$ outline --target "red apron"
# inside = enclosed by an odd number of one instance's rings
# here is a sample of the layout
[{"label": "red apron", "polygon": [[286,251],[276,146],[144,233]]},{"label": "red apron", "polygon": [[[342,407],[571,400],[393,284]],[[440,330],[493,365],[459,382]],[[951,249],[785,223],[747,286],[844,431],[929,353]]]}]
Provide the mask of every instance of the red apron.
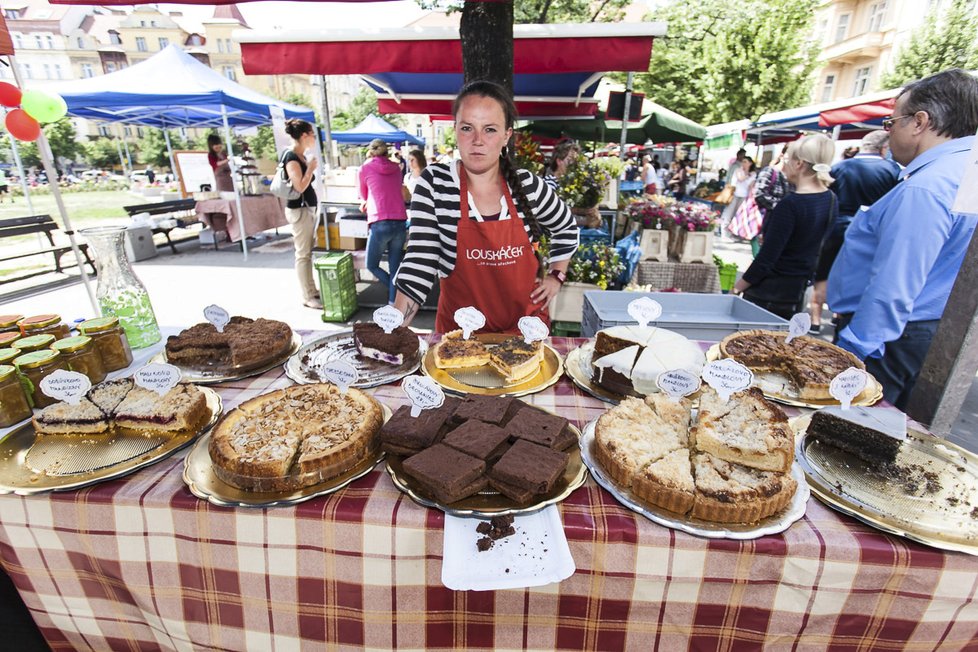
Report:
[{"label": "red apron", "polygon": [[501,187],[511,219],[481,222],[470,219],[466,172],[459,161],[458,168],[460,183],[460,218],[457,231],[456,263],[453,271],[440,281],[440,295],[436,318],[436,332],[445,333],[458,328],[454,320],[454,312],[461,307],[474,306],[486,316],[486,326],[480,332],[518,332],[517,320],[526,315],[536,315],[549,326],[550,321],[546,305],[533,304],[529,296],[535,287],[539,263],[505,181],[501,179]]}]

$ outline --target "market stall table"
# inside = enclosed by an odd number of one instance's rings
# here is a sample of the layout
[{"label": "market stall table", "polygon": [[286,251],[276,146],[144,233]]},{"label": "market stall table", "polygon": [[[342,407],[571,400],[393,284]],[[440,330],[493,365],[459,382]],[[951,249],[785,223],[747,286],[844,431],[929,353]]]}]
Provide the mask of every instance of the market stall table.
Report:
[{"label": "market stall table", "polygon": [[[677,650],[741,647],[753,649],[978,649],[978,558],[934,549],[872,529],[811,500],[805,517],[782,534],[749,541],[701,539],[659,526],[627,510],[591,480],[559,506],[577,572],[560,584],[525,590],[456,593],[440,584],[444,518],[441,512],[420,507],[394,487],[382,466],[338,493],[293,506],[263,510],[220,508],[195,498],[182,483],[183,452],[131,476],[78,491],[25,497],[0,495],[0,558],[53,649],[169,649],[300,650],[318,640],[341,646],[381,649],[485,648]],[[599,416],[608,406],[579,392],[565,377],[557,385],[525,400],[563,414],[581,426]],[[226,410],[255,395],[289,384],[281,369],[218,387]],[[384,386],[370,392],[392,408],[406,401],[398,386]],[[553,338],[554,347],[565,354],[585,340]]]},{"label": "market stall table", "polygon": [[[257,195],[240,197],[241,205],[245,220],[245,236],[252,236],[269,229],[288,225],[284,212],[284,205],[279,198],[271,194]],[[195,210],[199,220],[216,231],[226,231],[230,240],[236,242],[242,239],[241,220],[237,213],[237,208],[233,200],[220,199],[198,200]],[[215,219],[215,215],[225,216]]]}]

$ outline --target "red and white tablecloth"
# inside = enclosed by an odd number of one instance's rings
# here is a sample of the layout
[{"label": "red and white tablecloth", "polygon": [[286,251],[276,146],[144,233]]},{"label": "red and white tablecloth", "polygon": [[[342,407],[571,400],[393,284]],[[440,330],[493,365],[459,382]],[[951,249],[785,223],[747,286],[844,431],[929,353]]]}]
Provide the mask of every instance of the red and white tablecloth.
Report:
[{"label": "red and white tablecloth", "polygon": [[[220,508],[194,498],[181,481],[184,452],[131,476],[77,491],[28,497],[0,496],[0,557],[49,643],[55,650],[290,650],[330,648],[409,649],[679,650],[698,649],[978,650],[978,559],[959,553],[947,553],[879,532],[810,500],[806,516],[784,533],[752,541],[706,540],[665,528],[627,511],[591,480],[559,506],[577,573],[559,584],[534,589],[459,593],[440,585],[443,514],[418,506],[394,487],[382,466],[341,492],[291,507],[266,509]],[[556,386],[528,399],[584,425],[607,407],[562,379]],[[289,382],[279,370],[218,388],[226,407]],[[373,394],[394,408],[404,400],[398,386],[384,386]],[[582,340],[554,339],[564,354]]]},{"label": "red and white tablecloth", "polygon": [[[252,196],[240,196],[241,208],[244,214],[245,236],[252,236],[267,230],[288,224],[284,212],[284,203],[272,193]],[[241,240],[242,226],[235,200],[215,199],[198,201],[195,208],[198,219],[208,226],[213,227],[211,214],[222,214],[226,216],[226,227],[229,239],[234,242]]]}]

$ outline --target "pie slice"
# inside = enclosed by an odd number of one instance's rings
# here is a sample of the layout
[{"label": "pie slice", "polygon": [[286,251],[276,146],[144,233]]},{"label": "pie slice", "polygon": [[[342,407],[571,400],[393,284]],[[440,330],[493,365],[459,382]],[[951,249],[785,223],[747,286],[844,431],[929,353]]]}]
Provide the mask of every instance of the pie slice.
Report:
[{"label": "pie slice", "polygon": [[473,337],[464,340],[462,330],[457,330],[445,334],[442,339],[434,348],[434,358],[436,367],[442,369],[449,369],[481,366],[490,363],[490,354],[488,350],[483,344]]},{"label": "pie slice", "polygon": [[115,423],[120,426],[135,429],[152,434],[163,432],[168,433],[192,429],[202,421],[206,413],[206,400],[202,392],[192,384],[181,383],[162,396],[155,392],[138,386],[131,389],[117,407],[114,416]]},{"label": "pie slice", "polygon": [[636,475],[649,464],[684,446],[675,428],[675,424],[671,425],[658,416],[646,402],[633,398],[626,398],[617,406],[600,417],[596,425],[594,455],[603,468],[615,482],[630,489]]},{"label": "pie slice", "polygon": [[79,403],[72,405],[65,402],[59,402],[44,408],[33,417],[34,430],[39,434],[90,434],[107,432],[109,428],[109,421],[103,411],[90,400],[83,398]]},{"label": "pie slice", "polygon": [[764,471],[728,462],[706,453],[699,453],[693,456],[693,468],[696,488],[691,516],[708,521],[730,523],[753,523],[779,512],[789,504],[797,487],[797,482],[789,475],[783,473]]},{"label": "pie slice", "polygon": [[505,340],[490,350],[490,365],[509,382],[515,382],[529,377],[538,372],[543,359],[543,344],[539,341],[528,343],[521,337],[513,337]]},{"label": "pie slice", "polygon": [[723,402],[714,389],[706,387],[701,394],[698,421],[691,433],[695,447],[720,459],[765,471],[788,472],[793,462],[794,450],[794,437],[782,410],[765,399],[757,387],[733,394],[727,402]]},{"label": "pie slice", "polygon": [[115,380],[103,382],[91,388],[86,396],[89,400],[97,406],[107,415],[111,416],[117,407],[127,395],[134,385],[132,378],[124,378]]},{"label": "pie slice", "polygon": [[690,459],[690,451],[685,448],[675,450],[641,470],[634,479],[631,490],[637,498],[667,510],[681,514],[685,514],[693,508],[694,502],[695,488]]}]

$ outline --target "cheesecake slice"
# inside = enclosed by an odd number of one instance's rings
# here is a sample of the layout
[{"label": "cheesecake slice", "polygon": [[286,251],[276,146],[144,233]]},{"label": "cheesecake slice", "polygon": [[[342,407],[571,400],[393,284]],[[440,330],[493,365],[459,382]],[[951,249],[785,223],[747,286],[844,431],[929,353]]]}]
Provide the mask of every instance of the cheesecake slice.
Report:
[{"label": "cheesecake slice", "polygon": [[781,409],[765,399],[757,387],[733,394],[727,402],[723,402],[714,389],[708,387],[703,390],[700,401],[698,421],[691,434],[696,448],[720,459],[764,471],[788,472],[794,460],[794,436],[788,424],[787,418]]},{"label": "cheesecake slice", "polygon": [[693,458],[693,468],[696,489],[691,516],[708,521],[730,523],[754,523],[777,513],[789,505],[797,487],[797,482],[789,475],[783,473],[764,471],[725,461],[706,453],[698,453]]},{"label": "cheesecake slice", "polygon": [[687,514],[694,506],[695,484],[692,472],[689,449],[683,448],[673,451],[640,471],[636,476],[632,485],[632,491],[639,499],[667,510],[681,514]]}]

